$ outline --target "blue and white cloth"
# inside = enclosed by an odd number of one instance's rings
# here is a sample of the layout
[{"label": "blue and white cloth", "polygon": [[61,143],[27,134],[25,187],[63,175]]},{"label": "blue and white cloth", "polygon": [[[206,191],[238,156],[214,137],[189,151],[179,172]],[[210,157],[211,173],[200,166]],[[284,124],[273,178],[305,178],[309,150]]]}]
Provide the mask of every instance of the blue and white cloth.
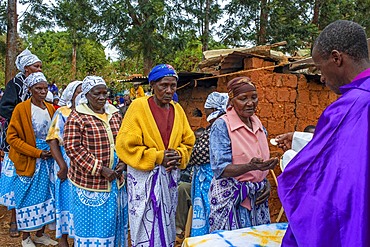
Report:
[{"label": "blue and white cloth", "polygon": [[[71,195],[72,185],[69,179],[62,181],[56,176],[59,170],[59,167],[56,162],[54,162],[55,178],[55,198],[56,220],[56,238],[61,238],[63,234],[67,234],[72,239],[74,235],[74,226],[71,214],[70,212],[71,208],[71,202],[72,200]],[[65,161],[69,166],[69,158],[66,154],[63,146],[60,146],[61,152]]]},{"label": "blue and white cloth", "polygon": [[[40,229],[45,225],[55,221],[55,202],[53,196],[53,190],[54,186],[53,181],[53,167],[54,159],[49,159],[45,160],[38,158],[36,161],[36,166],[35,171],[32,177],[22,176],[17,176],[15,180],[15,189],[16,217],[18,229],[21,231],[34,231]],[[36,148],[43,150],[49,150],[49,146],[45,140],[36,139]]]},{"label": "blue and white cloth", "polygon": [[8,156],[8,152],[4,152],[4,157],[2,165],[0,181],[0,204],[8,207],[9,210],[15,208],[14,187],[14,182],[17,176],[16,171],[14,164],[10,159]]},{"label": "blue and white cloth", "polygon": [[36,72],[31,74],[25,79],[24,83],[30,88],[36,84],[42,82],[46,82],[47,84],[47,80],[45,76],[42,72]]},{"label": "blue and white cloth", "polygon": [[16,58],[15,64],[18,70],[20,70],[24,75],[25,73],[25,67],[36,63],[37,62],[41,62],[41,61],[37,56],[33,54],[27,48],[19,54]]},{"label": "blue and white cloth", "polygon": [[153,67],[148,76],[148,77],[149,82],[155,82],[159,80],[164,77],[175,77],[177,81],[178,80],[178,76],[175,70],[171,65],[167,64],[160,64]]},{"label": "blue and white cloth", "polygon": [[[60,169],[58,164],[55,160],[54,165],[55,194],[54,195],[55,199],[56,213],[56,237],[59,238],[64,234],[70,235],[68,236],[73,238],[74,232],[74,228],[70,212],[71,204],[71,190],[72,188],[70,180],[68,179],[61,181],[57,175]],[[71,109],[66,106],[61,106],[55,113],[52,120],[46,139],[48,141],[54,140],[58,140],[60,151],[68,168],[70,164],[70,158],[66,155],[63,143],[64,126],[67,119],[71,112]]]},{"label": "blue and white cloth", "polygon": [[207,116],[207,121],[209,122],[212,120],[217,118],[222,114],[226,112],[226,109],[228,104],[229,98],[227,93],[226,93],[213,92],[208,95],[204,105],[205,110],[206,109],[214,109],[214,110],[211,114]]},{"label": "blue and white cloth", "polygon": [[[256,206],[256,194],[264,189],[268,180],[265,179],[260,182],[241,182],[232,177],[226,178],[212,179],[209,193],[210,207],[209,226],[210,224],[210,233],[217,230],[233,230],[253,226],[270,223],[270,217],[268,205],[268,200]],[[252,209],[250,210],[240,205],[247,197],[251,200]]]},{"label": "blue and white cloth", "polygon": [[191,232],[191,237],[197,236],[201,236],[209,233],[209,222],[208,220],[210,212],[210,205],[208,197],[209,190],[213,175],[210,163],[199,165],[194,166],[194,171],[192,183],[192,188],[191,193],[193,212]]},{"label": "blue and white cloth", "polygon": [[[71,214],[74,227],[74,245],[80,247],[91,247],[95,246],[104,247],[114,247],[119,246],[123,247],[128,246],[127,238],[128,232],[128,219],[127,196],[126,186],[119,188],[115,179],[111,184],[111,192],[100,192],[83,189],[72,184],[72,201]],[[115,160],[114,164],[119,163],[116,154],[114,156]]]}]

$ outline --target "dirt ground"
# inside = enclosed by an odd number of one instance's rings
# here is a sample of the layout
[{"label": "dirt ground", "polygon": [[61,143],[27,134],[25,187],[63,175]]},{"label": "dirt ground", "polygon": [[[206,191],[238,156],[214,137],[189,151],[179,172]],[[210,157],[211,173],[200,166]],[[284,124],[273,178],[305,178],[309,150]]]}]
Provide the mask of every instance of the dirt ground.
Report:
[{"label": "dirt ground", "polygon": [[[22,237],[14,238],[9,237],[9,224],[11,215],[10,211],[8,211],[6,207],[0,205],[0,246],[3,247],[21,247],[21,243]],[[55,239],[55,232],[53,231],[48,230],[46,226],[46,230],[45,232],[50,235],[52,239]],[[39,247],[43,247],[45,245],[38,244],[35,246]],[[73,241],[70,241],[70,246],[72,246]]]},{"label": "dirt ground", "polygon": [[[0,247],[21,247],[21,243],[22,237],[14,238],[9,237],[9,224],[11,215],[10,211],[8,211],[6,207],[0,205]],[[50,236],[54,239],[55,239],[55,232],[47,229],[46,232]],[[69,238],[69,243],[72,247],[73,241],[74,240],[70,239]],[[45,245],[38,244],[35,246],[39,247],[43,247]],[[182,244],[178,244],[174,247],[180,247],[181,245]],[[132,245],[129,242],[129,247]]]}]

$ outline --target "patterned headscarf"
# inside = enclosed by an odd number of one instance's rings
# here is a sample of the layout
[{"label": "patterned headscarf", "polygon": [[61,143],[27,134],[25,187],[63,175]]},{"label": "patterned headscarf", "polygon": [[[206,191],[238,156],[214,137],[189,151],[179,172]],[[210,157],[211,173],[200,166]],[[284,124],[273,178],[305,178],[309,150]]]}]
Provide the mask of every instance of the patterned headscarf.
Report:
[{"label": "patterned headscarf", "polygon": [[106,87],[106,83],[102,77],[96,76],[88,76],[86,77],[85,77],[82,83],[82,89],[81,102],[79,103],[87,103],[86,94],[94,87],[98,85],[105,85]]},{"label": "patterned headscarf", "polygon": [[226,110],[228,103],[229,98],[227,93],[225,93],[213,92],[209,94],[205,102],[204,107],[205,108],[212,108],[216,110],[210,114],[207,118],[208,123],[209,122],[214,119],[220,116],[221,114],[226,112]]},{"label": "patterned headscarf", "polygon": [[33,54],[27,49],[26,49],[20,53],[17,57],[15,63],[16,66],[18,70],[19,70],[23,73],[25,73],[25,67],[28,66],[29,66],[37,62],[41,62],[41,61],[37,56]]},{"label": "patterned headscarf", "polygon": [[[100,85],[105,85],[106,87],[106,83],[102,77],[96,76],[86,76],[82,82],[82,91],[76,98],[76,106],[80,104],[86,103],[87,105],[88,101],[85,95],[94,87]],[[104,107],[106,113],[107,111],[108,113],[108,106],[109,104],[107,100],[106,103]],[[77,102],[77,97],[80,98]]]},{"label": "patterned headscarf", "polygon": [[256,91],[256,88],[249,77],[238,77],[229,81],[227,85],[228,93],[230,99],[231,99],[239,95],[239,94],[251,91]]},{"label": "patterned headscarf", "polygon": [[40,82],[47,82],[46,78],[42,72],[36,72],[31,74],[25,79],[24,84],[27,85],[28,88],[30,88],[34,85]]},{"label": "patterned headscarf", "polygon": [[84,82],[80,81],[74,81],[70,83],[69,83],[65,89],[64,90],[61,97],[59,102],[58,105],[61,106],[66,106],[69,108],[73,107],[72,106],[72,98],[78,86],[79,86]]},{"label": "patterned headscarf", "polygon": [[164,77],[170,76],[171,77],[175,77],[177,81],[178,77],[178,76],[175,70],[171,65],[167,64],[161,64],[156,66],[149,72],[148,78],[149,82],[156,81]]}]

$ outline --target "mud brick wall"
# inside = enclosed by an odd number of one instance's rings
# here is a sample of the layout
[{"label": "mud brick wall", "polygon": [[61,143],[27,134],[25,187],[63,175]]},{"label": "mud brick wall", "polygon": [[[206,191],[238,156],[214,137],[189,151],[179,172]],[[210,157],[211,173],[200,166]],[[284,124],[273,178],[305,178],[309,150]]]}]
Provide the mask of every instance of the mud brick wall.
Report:
[{"label": "mud brick wall", "polygon": [[[323,85],[315,82],[308,82],[304,75],[275,73],[270,70],[258,70],[237,75],[250,77],[257,87],[259,102],[256,115],[259,117],[269,134],[269,139],[274,137],[279,134],[294,131],[302,131],[308,125],[316,125],[319,117],[325,108],[331,103],[337,99],[336,95]],[[232,75],[226,76],[220,77],[216,86],[207,88],[203,87],[187,88],[179,90],[179,100],[187,115],[191,126],[194,130],[198,128],[207,126],[203,106],[208,94],[214,91],[223,92],[227,92],[226,86],[228,81],[238,76]],[[270,172],[268,177],[272,187],[272,191],[270,199],[270,210],[272,222],[276,219],[281,207],[281,204],[277,195],[276,184]],[[280,157],[283,152],[279,149],[270,145],[271,157]],[[197,108],[203,112],[203,117],[194,117],[193,112]],[[274,171],[277,177],[281,172],[280,167],[276,167]],[[281,221],[286,221],[285,213]]]}]

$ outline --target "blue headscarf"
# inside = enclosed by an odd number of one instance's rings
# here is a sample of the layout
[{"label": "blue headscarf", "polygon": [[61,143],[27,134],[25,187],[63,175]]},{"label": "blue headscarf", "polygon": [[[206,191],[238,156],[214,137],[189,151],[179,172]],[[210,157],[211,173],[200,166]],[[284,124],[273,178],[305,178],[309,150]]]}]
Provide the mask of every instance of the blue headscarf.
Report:
[{"label": "blue headscarf", "polygon": [[220,116],[221,114],[226,112],[226,110],[228,103],[229,98],[227,93],[225,93],[213,92],[209,94],[205,102],[204,108],[215,109],[215,111],[210,114],[207,118],[208,123],[209,122],[214,119]]},{"label": "blue headscarf", "polygon": [[156,66],[149,72],[148,78],[149,82],[156,81],[164,77],[171,76],[169,77],[174,77],[178,80],[178,76],[175,70],[171,65],[167,64],[161,64]]}]

